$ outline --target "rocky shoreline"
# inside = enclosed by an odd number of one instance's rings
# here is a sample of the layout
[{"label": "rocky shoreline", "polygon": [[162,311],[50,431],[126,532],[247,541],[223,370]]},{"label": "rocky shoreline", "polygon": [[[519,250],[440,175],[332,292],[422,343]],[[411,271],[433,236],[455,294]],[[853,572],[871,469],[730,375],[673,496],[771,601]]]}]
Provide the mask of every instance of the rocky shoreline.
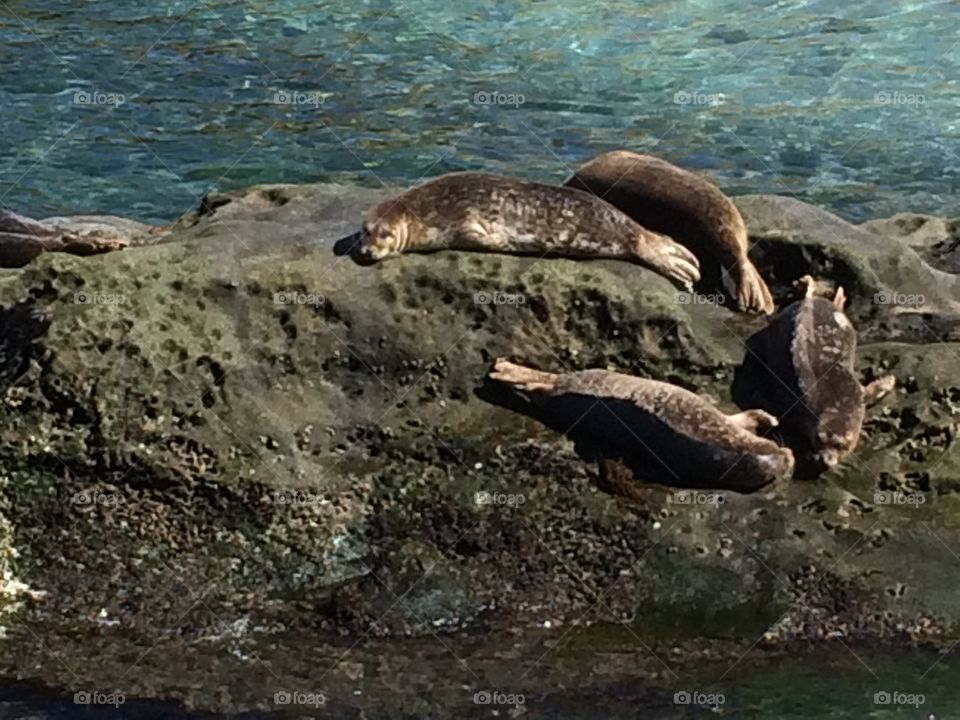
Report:
[{"label": "rocky shoreline", "polygon": [[[596,472],[565,439],[482,399],[482,379],[494,356],[510,356],[549,370],[605,367],[670,381],[713,396],[730,410],[729,384],[747,337],[765,322],[677,292],[661,277],[624,263],[440,253],[362,267],[332,253],[335,241],[355,231],[363,210],[385,191],[329,185],[265,186],[211,196],[162,235],[113,217],[83,220],[137,235],[128,249],[87,259],[49,253],[20,269],[0,271],[0,303],[18,329],[2,348],[0,535],[7,590],[0,667],[7,678],[69,689],[114,689],[134,697],[175,699],[200,710],[283,712],[262,689],[320,685],[342,717],[355,717],[372,692],[380,699],[366,717],[420,717],[415,689],[391,687],[390,675],[424,653],[450,673],[451,689],[423,701],[438,716],[471,693],[518,682],[528,694],[557,692],[562,656],[571,666],[569,682],[591,675],[602,643],[583,628],[614,628],[631,646],[628,665],[608,671],[616,684],[640,673],[672,698],[681,669],[710,661],[726,667],[746,651],[775,656],[797,642],[830,645],[889,641],[949,648],[960,635],[957,596],[960,494],[960,221],[906,214],[855,226],[815,207],[775,195],[736,198],[755,245],[751,254],[781,305],[794,297],[793,281],[807,273],[848,290],[848,314],[860,332],[860,378],[895,373],[899,389],[870,412],[856,455],[820,479],[777,484],[752,495],[678,497],[667,488],[645,487],[631,504],[596,489]],[[494,667],[535,659],[539,646],[550,651],[527,678],[489,679]],[[255,692],[245,688],[244,672],[263,674]],[[594,647],[589,663],[569,661]]]}]

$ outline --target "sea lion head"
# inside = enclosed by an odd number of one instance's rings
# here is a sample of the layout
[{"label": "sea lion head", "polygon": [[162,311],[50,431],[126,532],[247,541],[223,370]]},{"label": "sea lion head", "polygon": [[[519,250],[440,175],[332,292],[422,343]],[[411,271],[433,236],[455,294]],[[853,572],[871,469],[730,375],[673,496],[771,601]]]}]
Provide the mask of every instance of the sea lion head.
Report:
[{"label": "sea lion head", "polygon": [[814,459],[827,467],[833,467],[854,450],[858,443],[865,412],[862,387],[855,377],[845,374],[831,379],[829,390],[831,402],[821,409],[813,440]]},{"label": "sea lion head", "polygon": [[375,206],[368,212],[361,230],[358,254],[364,259],[370,262],[375,262],[392,255],[401,253],[410,243],[412,227],[415,219],[399,200],[390,200]]}]

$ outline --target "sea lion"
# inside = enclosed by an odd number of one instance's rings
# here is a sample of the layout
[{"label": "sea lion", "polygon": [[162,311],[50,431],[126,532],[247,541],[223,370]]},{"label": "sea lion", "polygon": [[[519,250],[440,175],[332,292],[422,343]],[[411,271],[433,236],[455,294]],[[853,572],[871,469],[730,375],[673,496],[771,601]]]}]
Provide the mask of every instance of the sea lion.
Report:
[{"label": "sea lion", "polygon": [[800,279],[806,296],[784,308],[768,325],[746,340],[747,352],[743,362],[736,370],[732,389],[735,402],[742,408],[761,408],[778,418],[777,433],[793,451],[804,475],[815,475],[837,464],[854,450],[858,442],[866,407],[880,399],[895,387],[895,376],[883,376],[863,387],[857,379],[854,368],[857,335],[854,327],[843,311],[846,299],[843,289],[839,287],[832,301],[813,296],[817,285],[809,275]]},{"label": "sea lion", "polygon": [[460,172],[443,175],[423,183],[392,199],[377,204],[368,211],[359,239],[358,259],[373,262],[405,252],[427,252],[449,249],[577,258],[613,258],[636,262],[663,275],[678,286],[688,288],[699,279],[698,261],[690,251],[666,236],[649,231],[613,207],[590,194],[577,190],[476,172]]},{"label": "sea lion", "polygon": [[775,308],[769,288],[748,256],[748,232],[738,209],[724,193],[705,178],[656,157],[620,150],[602,154],[579,168],[566,182],[566,186],[590,192],[610,203],[653,232],[665,234],[692,250],[700,261],[706,282],[721,284],[735,300],[740,310],[770,314]]},{"label": "sea lion", "polygon": [[64,252],[77,255],[91,255],[120,249],[128,245],[124,238],[104,236],[99,234],[83,235],[34,220],[0,208],[0,267],[9,268],[22,267],[44,252]]},{"label": "sea lion", "polygon": [[748,493],[776,480],[791,477],[794,465],[791,451],[755,433],[777,425],[774,417],[759,409],[728,416],[709,401],[679,386],[598,369],[556,374],[541,371],[497,359],[488,379],[505,385],[528,400],[531,415],[572,438],[592,444],[601,462],[601,480],[610,477],[610,468],[629,467],[635,479],[676,487],[729,489]]}]

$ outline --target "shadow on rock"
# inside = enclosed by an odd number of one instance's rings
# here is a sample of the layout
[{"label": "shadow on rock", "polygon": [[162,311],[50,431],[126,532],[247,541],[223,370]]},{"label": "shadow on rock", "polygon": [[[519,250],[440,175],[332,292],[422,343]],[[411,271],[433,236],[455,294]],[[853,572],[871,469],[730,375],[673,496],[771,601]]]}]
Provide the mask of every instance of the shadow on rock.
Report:
[{"label": "shadow on rock", "polygon": [[31,355],[35,347],[36,341],[46,333],[50,324],[50,318],[31,301],[24,301],[5,309],[0,308],[0,388],[8,386],[27,371]]},{"label": "shadow on rock", "polygon": [[358,232],[351,235],[341,238],[334,243],[333,249],[336,256],[349,256],[357,265],[368,266],[372,265],[377,262],[361,251],[362,247],[362,233]]}]

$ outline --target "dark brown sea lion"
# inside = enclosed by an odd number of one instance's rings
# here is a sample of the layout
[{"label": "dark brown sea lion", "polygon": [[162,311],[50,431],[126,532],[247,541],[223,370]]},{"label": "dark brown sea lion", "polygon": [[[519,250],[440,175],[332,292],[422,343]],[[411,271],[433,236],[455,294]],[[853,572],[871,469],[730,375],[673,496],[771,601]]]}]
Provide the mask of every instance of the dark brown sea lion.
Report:
[{"label": "dark brown sea lion", "polygon": [[635,479],[676,487],[729,489],[748,493],[776,480],[791,477],[794,465],[792,451],[756,434],[776,424],[776,420],[764,411],[751,410],[729,417],[709,401],[685,389],[666,383],[603,370],[589,370],[559,374],[540,371],[498,359],[488,378],[505,385],[529,399],[533,416],[574,439],[586,439],[597,447],[602,463],[614,459],[617,466],[630,468]]},{"label": "dark brown sea lion", "polygon": [[745,224],[736,206],[722,191],[703,177],[655,157],[622,150],[602,154],[581,167],[565,182],[566,186],[590,192],[614,205],[649,230],[667,235],[692,250],[702,264],[705,276],[715,274],[742,311],[773,313],[774,302],[768,287],[748,256],[748,236]]},{"label": "dark brown sea lion", "polygon": [[832,301],[813,296],[816,284],[808,275],[800,280],[806,290],[805,297],[783,309],[767,326],[748,339],[745,359],[734,373],[733,398],[741,408],[761,408],[776,416],[779,422],[777,432],[793,450],[798,462],[806,466],[805,474],[815,474],[835,465],[852,452],[858,443],[867,405],[877,401],[895,387],[895,378],[891,375],[883,376],[863,387],[857,378],[854,367],[857,337],[854,327],[843,311],[846,298],[840,287]]},{"label": "dark brown sea lion", "polygon": [[577,190],[476,172],[463,172],[444,175],[421,184],[392,199],[379,203],[368,211],[359,240],[358,259],[373,261],[406,252],[427,252],[448,249],[588,259],[614,258],[635,262],[659,273],[681,287],[688,288],[699,279],[698,261],[690,251],[666,236],[649,231],[615,208],[590,194]]}]

